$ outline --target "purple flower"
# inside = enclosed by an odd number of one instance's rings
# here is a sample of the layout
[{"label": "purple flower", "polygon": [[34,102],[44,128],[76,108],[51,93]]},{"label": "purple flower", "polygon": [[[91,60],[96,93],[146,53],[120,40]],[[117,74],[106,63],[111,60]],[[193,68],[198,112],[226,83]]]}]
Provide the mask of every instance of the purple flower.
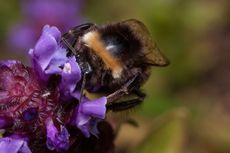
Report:
[{"label": "purple flower", "polygon": [[47,143],[46,143],[48,148],[51,150],[64,151],[68,150],[69,146],[69,136],[70,136],[67,130],[64,126],[61,125],[60,130],[61,131],[58,131],[53,122],[52,119],[48,118],[46,122],[47,139]]},{"label": "purple flower", "polygon": [[78,24],[81,19],[80,14],[82,6],[82,0],[64,0],[66,1],[60,0],[22,0],[21,6],[22,12],[22,16],[24,17],[24,21],[15,25],[11,30],[9,36],[9,42],[10,46],[14,45],[13,46],[18,52],[21,51],[26,51],[31,47],[34,45],[38,38],[41,30],[43,26],[47,24],[51,25],[55,25],[63,32]]},{"label": "purple flower", "polygon": [[24,0],[22,4],[22,8],[23,14],[28,19],[33,20],[38,22],[42,22],[48,24],[55,25],[59,25],[58,27],[59,29],[66,28],[70,28],[67,26],[72,26],[77,24],[76,19],[77,16],[79,18],[82,5],[82,1],[80,0],[64,0],[66,1],[60,0],[31,0],[33,1]]},{"label": "purple flower", "polygon": [[63,96],[68,99],[68,97],[72,97],[72,92],[73,94],[76,85],[81,79],[81,70],[76,61],[75,57],[72,57],[68,59],[64,65],[63,70],[62,68],[61,76],[62,78],[59,87],[61,92],[62,91]]},{"label": "purple flower", "polygon": [[[60,43],[61,39],[61,32],[55,27],[51,27],[47,25],[43,29],[42,35],[34,47],[29,53],[33,66],[29,67],[25,66],[19,61],[9,60],[0,62],[0,128],[5,130],[5,137],[0,139],[0,152],[25,153],[30,153],[29,145],[32,150],[39,152],[56,152],[71,151],[84,148],[84,145],[81,147],[79,142],[86,142],[91,140],[87,139],[91,134],[102,138],[106,137],[102,132],[107,132],[111,133],[104,125],[103,119],[105,119],[107,98],[105,96],[95,100],[90,100],[84,96],[80,97],[80,93],[78,85],[81,79],[81,71],[75,56],[67,56],[65,48],[61,47]],[[85,137],[79,136],[81,130]],[[73,126],[77,127],[80,130],[76,130]],[[100,121],[100,127],[97,126]],[[92,148],[92,152],[96,149]]]},{"label": "purple flower", "polygon": [[[86,137],[90,137],[90,133],[96,136],[97,136],[98,132],[97,127],[97,123],[101,120],[105,118],[106,108],[105,106],[107,101],[106,97],[101,97],[101,98],[94,100],[91,101],[86,99],[87,98],[83,98],[82,101],[75,109],[72,117],[71,124],[79,128]],[[75,94],[75,96],[78,100],[79,98],[79,94]]]},{"label": "purple flower", "polygon": [[66,49],[65,49],[60,46],[61,34],[59,30],[55,27],[51,27],[47,25],[43,27],[43,32],[40,38],[36,44],[34,49],[31,49],[29,52],[34,68],[39,75],[41,79],[47,82],[48,78],[52,75],[60,75],[61,77],[61,82],[59,86],[62,96],[65,96],[62,98],[67,98],[71,97],[71,93],[74,91],[76,84],[80,81],[81,77],[81,71],[79,66],[76,61],[76,57],[67,57],[66,54]]},{"label": "purple flower", "polygon": [[26,53],[28,50],[28,49],[32,47],[38,38],[37,37],[37,32],[35,31],[39,31],[39,29],[35,29],[33,25],[33,24],[26,23],[22,24],[19,23],[15,25],[10,29],[8,36],[9,41],[8,43],[10,47],[12,47],[13,50],[17,50],[14,52],[22,52]]},{"label": "purple flower", "polygon": [[[60,41],[61,35],[60,31],[55,27],[51,27],[47,25],[44,27],[41,35],[40,38],[36,44],[34,49],[30,49],[29,54],[30,55],[35,68],[37,68],[39,73],[44,73],[54,56],[58,56],[59,58],[63,60],[63,58],[66,59],[66,55],[65,57],[66,52],[65,49],[58,47],[58,42]],[[43,75],[41,74],[39,75],[41,75],[40,77]]]},{"label": "purple flower", "polygon": [[22,137],[15,135],[13,135],[13,136],[1,138],[0,141],[0,149],[1,153],[31,153],[31,152],[28,146],[26,139]]}]

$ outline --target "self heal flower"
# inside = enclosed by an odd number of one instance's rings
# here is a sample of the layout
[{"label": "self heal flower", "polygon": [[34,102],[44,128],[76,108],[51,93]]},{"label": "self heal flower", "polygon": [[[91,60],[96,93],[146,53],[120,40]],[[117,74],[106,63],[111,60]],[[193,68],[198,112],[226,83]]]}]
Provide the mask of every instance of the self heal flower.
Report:
[{"label": "self heal flower", "polygon": [[[71,124],[79,128],[86,137],[90,137],[90,133],[96,136],[98,135],[97,125],[99,121],[105,118],[106,108],[105,106],[107,101],[106,97],[102,97],[100,98],[95,100],[89,101],[91,100],[86,100],[86,98],[83,99],[83,100],[75,109],[72,117]],[[76,98],[79,98],[79,95],[76,95]]]},{"label": "self heal flower", "polygon": [[82,6],[82,0],[26,0],[21,0],[21,9],[22,15],[25,19],[23,21],[18,23],[11,28],[9,35],[9,41],[10,47],[14,47],[14,50],[24,52],[34,45],[39,37],[42,27],[46,24],[55,25],[63,32],[78,24],[81,19],[81,15],[80,14]]},{"label": "self heal flower", "polygon": [[[42,22],[42,21],[46,23],[57,23],[54,25],[59,25],[60,27],[58,28],[62,29],[64,27],[71,26],[70,24],[72,23],[76,23],[77,22],[72,20],[76,20],[76,17],[79,17],[82,5],[82,1],[80,0],[64,0],[66,1],[60,0],[29,0],[31,1],[26,0],[22,0],[22,10],[24,14],[27,18]],[[61,26],[62,24],[63,26],[62,28]]]},{"label": "self heal flower", "polygon": [[47,139],[47,143],[46,143],[48,148],[51,150],[64,151],[68,150],[69,146],[69,136],[70,136],[66,128],[63,126],[60,127],[60,131],[58,131],[58,130],[55,126],[52,120],[53,119],[48,118],[46,122]]},{"label": "self heal flower", "polygon": [[49,77],[53,75],[57,75],[61,76],[61,82],[59,86],[61,93],[64,97],[62,98],[67,98],[71,97],[71,94],[75,88],[76,85],[79,80],[80,82],[81,76],[81,71],[75,57],[67,57],[66,53],[66,49],[61,47],[60,44],[61,38],[61,34],[59,30],[55,27],[51,27],[47,25],[45,26],[44,26],[42,34],[40,38],[36,44],[34,49],[30,49],[29,53],[34,67],[37,73],[39,74],[40,78],[46,82],[48,81]]},{"label": "self heal flower", "polygon": [[[21,62],[12,60],[4,61],[0,62],[0,128],[5,129],[4,138],[0,139],[0,152],[7,153],[31,153],[29,146],[34,153],[49,152],[84,152],[85,144],[91,145],[88,152],[106,153],[112,147],[108,147],[107,143],[112,144],[113,137],[110,129],[103,120],[105,117],[107,100],[105,96],[95,100],[90,100],[82,94],[81,98],[79,89],[81,85],[81,71],[75,56],[66,56],[66,49],[60,46],[61,34],[59,30],[55,27],[45,26],[42,34],[39,40],[33,49],[29,51],[33,67],[24,66]],[[90,134],[94,135],[100,138],[95,141],[96,137],[90,137]],[[107,141],[107,138],[111,139],[111,141]]]},{"label": "self heal flower", "polygon": [[26,139],[22,137],[18,136],[11,136],[9,137],[5,137],[0,139],[0,152],[3,153],[31,153],[31,151],[28,146]]}]

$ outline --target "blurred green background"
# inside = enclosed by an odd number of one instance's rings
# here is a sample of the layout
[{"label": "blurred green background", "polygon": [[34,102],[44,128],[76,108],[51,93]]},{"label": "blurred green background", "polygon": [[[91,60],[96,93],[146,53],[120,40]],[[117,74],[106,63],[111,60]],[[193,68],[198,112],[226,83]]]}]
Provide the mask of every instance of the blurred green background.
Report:
[{"label": "blurred green background", "polygon": [[[126,124],[122,127],[116,141],[116,152],[123,153],[131,152],[138,153],[230,153],[230,15],[230,0],[160,0],[118,0],[114,1],[102,0],[85,0],[81,12],[82,22],[88,21],[100,24],[112,22],[130,18],[135,18],[140,20],[146,24],[154,39],[171,62],[170,66],[163,68],[154,67],[152,70],[152,75],[148,82],[144,85],[143,90],[147,93],[147,97],[143,105],[131,112],[119,114],[117,118],[122,118],[128,114],[137,121],[139,125],[137,128]],[[26,57],[25,53],[16,52],[12,53],[12,50],[7,42],[9,30],[15,24],[25,19],[21,13],[20,1],[6,1],[0,0],[0,44],[1,50],[0,59],[18,59],[26,61]]]}]

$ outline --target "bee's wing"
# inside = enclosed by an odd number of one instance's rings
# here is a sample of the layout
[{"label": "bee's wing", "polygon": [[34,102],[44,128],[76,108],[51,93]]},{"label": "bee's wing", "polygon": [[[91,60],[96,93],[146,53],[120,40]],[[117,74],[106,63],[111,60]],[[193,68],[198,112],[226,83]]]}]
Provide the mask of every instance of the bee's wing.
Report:
[{"label": "bee's wing", "polygon": [[162,54],[160,50],[157,46],[156,44],[151,38],[150,34],[145,25],[141,22],[135,19],[131,19],[123,21],[120,23],[128,25],[132,30],[134,33],[142,43],[144,47],[143,51],[146,58],[146,64],[148,64],[156,66],[166,66],[169,64],[169,60]]}]

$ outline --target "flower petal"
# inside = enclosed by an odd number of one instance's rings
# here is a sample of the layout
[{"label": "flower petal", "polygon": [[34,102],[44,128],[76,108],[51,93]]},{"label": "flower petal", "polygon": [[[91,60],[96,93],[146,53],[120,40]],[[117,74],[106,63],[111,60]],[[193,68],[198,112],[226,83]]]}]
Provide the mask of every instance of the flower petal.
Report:
[{"label": "flower petal", "polygon": [[61,126],[60,131],[58,131],[53,122],[51,118],[47,119],[46,123],[47,137],[47,145],[48,149],[52,150],[63,151],[68,150],[69,146],[69,136],[70,136],[67,130],[64,126]]},{"label": "flower petal", "polygon": [[24,138],[7,137],[6,137],[0,139],[0,147],[1,153],[31,153],[31,150],[29,148],[27,143]]},{"label": "flower petal", "polygon": [[73,93],[77,83],[81,80],[81,70],[79,66],[76,61],[76,58],[74,57],[72,57],[68,59],[68,61],[64,64],[63,69],[61,75],[62,79],[61,80],[60,86],[60,91],[66,99],[67,98],[72,97],[71,93],[72,94]]},{"label": "flower petal", "polygon": [[53,26],[51,27],[47,25],[45,25],[43,29],[43,30],[45,34],[50,35],[55,38],[55,39],[58,43],[61,39],[61,33],[57,27]]},{"label": "flower petal", "polygon": [[106,97],[101,97],[101,98],[91,101],[82,103],[82,105],[80,104],[82,114],[83,113],[97,118],[104,119],[105,117],[106,109],[105,105],[107,101]]},{"label": "flower petal", "polygon": [[50,27],[49,25],[45,25],[47,26],[44,26],[43,31],[41,36],[36,44],[34,49],[30,50],[29,55],[30,53],[31,58],[35,60],[35,62],[36,62],[41,66],[42,70],[45,70],[56,51],[56,50],[58,47],[57,39],[61,39],[56,37],[61,37],[60,31],[55,27]]},{"label": "flower petal", "polygon": [[[85,136],[85,137],[89,137],[90,135],[90,133],[94,135],[96,135],[98,134],[97,125],[100,119],[104,119],[105,117],[106,110],[106,106],[105,106],[107,101],[106,97],[101,97],[101,98],[94,100],[90,101],[85,98],[83,98],[83,101],[76,107],[71,120],[71,124],[79,128]],[[75,94],[76,98],[80,97],[79,96],[79,94]]]}]

